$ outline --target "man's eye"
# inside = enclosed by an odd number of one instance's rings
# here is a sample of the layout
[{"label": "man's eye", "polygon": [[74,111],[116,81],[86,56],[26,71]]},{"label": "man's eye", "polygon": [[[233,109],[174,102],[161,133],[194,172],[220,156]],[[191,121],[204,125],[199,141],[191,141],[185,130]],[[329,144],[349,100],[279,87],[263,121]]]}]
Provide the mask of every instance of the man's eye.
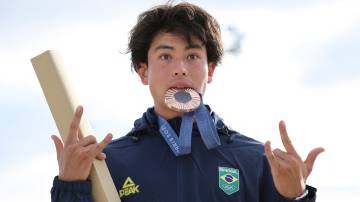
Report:
[{"label": "man's eye", "polygon": [[201,58],[199,56],[195,55],[189,55],[187,58],[190,60],[195,60]]},{"label": "man's eye", "polygon": [[167,60],[171,59],[171,56],[169,55],[161,55],[160,58],[162,60]]}]

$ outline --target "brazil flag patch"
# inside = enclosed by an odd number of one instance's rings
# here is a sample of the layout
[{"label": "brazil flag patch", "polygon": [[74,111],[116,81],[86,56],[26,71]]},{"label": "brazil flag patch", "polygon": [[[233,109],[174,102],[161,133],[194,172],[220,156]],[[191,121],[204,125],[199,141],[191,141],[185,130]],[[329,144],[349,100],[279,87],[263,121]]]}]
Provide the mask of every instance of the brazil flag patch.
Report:
[{"label": "brazil flag patch", "polygon": [[238,191],[239,191],[239,171],[238,169],[223,167],[219,167],[219,188],[225,192],[226,194],[230,195]]}]

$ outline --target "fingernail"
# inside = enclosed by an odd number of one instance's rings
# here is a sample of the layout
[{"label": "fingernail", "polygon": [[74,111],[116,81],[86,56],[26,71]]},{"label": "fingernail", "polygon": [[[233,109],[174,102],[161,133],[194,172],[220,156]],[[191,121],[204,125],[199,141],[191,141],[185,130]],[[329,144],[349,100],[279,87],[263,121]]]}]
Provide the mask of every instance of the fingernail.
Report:
[{"label": "fingernail", "polygon": [[80,104],[76,109],[76,112],[79,113],[81,112],[83,108],[82,107]]}]

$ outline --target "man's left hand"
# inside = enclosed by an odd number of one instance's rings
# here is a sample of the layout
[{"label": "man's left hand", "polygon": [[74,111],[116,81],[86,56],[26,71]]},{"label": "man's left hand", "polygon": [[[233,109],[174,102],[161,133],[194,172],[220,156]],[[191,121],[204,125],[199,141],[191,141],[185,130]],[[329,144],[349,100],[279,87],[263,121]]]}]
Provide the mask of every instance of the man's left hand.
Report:
[{"label": "man's left hand", "polygon": [[310,151],[305,161],[303,161],[295,149],[287,133],[285,123],[284,121],[280,121],[279,126],[280,134],[282,142],[285,148],[286,152],[279,149],[272,150],[271,146],[270,141],[267,141],[264,146],[266,155],[269,162],[275,186],[278,192],[284,197],[291,199],[293,199],[299,196],[305,192],[306,180],[310,174],[313,168],[314,163],[317,157],[324,150],[321,146]]}]

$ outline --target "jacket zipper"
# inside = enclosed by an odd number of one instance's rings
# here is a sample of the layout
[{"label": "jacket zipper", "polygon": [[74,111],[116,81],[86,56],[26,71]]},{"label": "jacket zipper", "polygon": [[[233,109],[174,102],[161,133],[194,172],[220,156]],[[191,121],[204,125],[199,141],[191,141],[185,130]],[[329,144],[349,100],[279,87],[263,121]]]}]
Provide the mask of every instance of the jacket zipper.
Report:
[{"label": "jacket zipper", "polygon": [[183,202],[183,172],[182,170],[183,164],[181,156],[180,158],[177,158],[177,181],[176,179],[177,183],[177,202]]}]

